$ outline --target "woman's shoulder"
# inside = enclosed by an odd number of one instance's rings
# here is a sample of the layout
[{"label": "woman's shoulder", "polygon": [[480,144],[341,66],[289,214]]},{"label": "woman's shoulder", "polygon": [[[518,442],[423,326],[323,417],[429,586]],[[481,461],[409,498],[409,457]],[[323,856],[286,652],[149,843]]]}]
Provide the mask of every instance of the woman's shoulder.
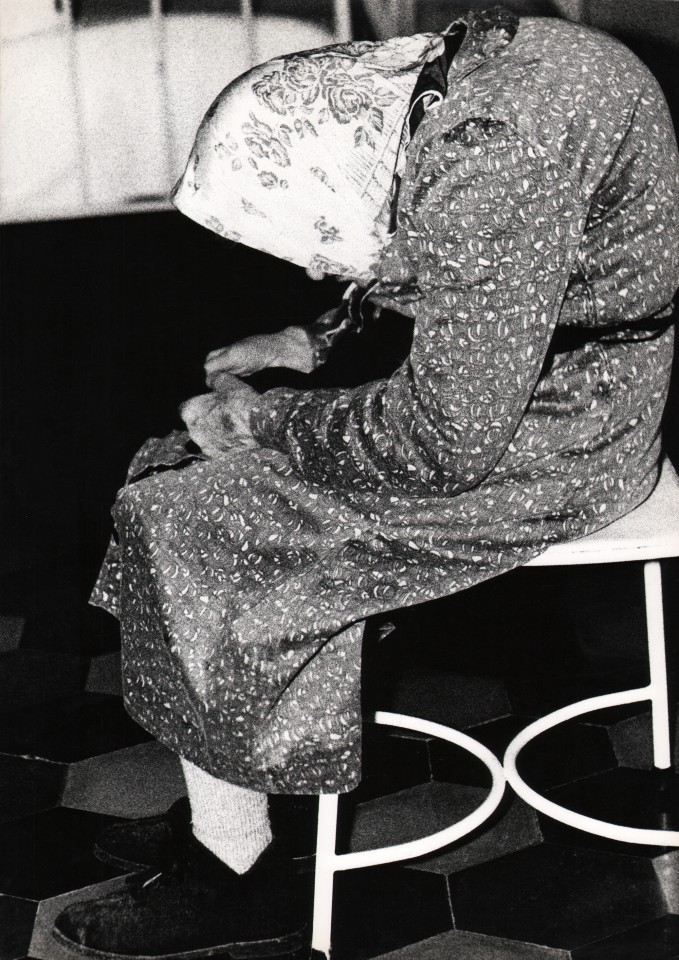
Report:
[{"label": "woman's shoulder", "polygon": [[540,62],[545,76],[553,73],[553,80],[560,84],[576,83],[579,89],[587,89],[604,77],[609,80],[616,79],[631,93],[643,87],[652,76],[648,68],[624,43],[601,29],[553,17],[522,17],[513,43],[508,50],[509,58],[517,57]]},{"label": "woman's shoulder", "polygon": [[617,144],[633,118],[650,103],[656,115],[666,109],[658,83],[646,66],[622,43],[601,31],[555,18],[521,18],[513,41],[498,53],[489,57],[468,74],[456,77],[453,70],[447,97],[434,121],[444,135],[473,118],[502,125],[512,134],[533,145],[563,169],[572,169],[576,182],[587,169],[604,170],[611,159],[611,146]]}]

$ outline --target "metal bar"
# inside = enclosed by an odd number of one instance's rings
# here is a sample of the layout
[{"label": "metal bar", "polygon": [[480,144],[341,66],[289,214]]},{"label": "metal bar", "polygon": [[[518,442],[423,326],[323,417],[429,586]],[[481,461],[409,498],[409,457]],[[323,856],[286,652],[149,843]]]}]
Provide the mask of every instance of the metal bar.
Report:
[{"label": "metal bar", "polygon": [[650,685],[652,709],[654,762],[655,767],[661,769],[669,769],[672,765],[670,718],[663,609],[661,565],[657,560],[645,563],[644,570],[646,617],[648,641],[650,674]]},{"label": "metal bar", "polygon": [[[583,538],[554,545],[524,565],[528,567],[566,566],[608,563],[639,562],[677,556],[678,546],[674,533],[655,537],[652,542],[618,541],[604,541],[602,535],[598,533]],[[589,539],[600,536],[601,539]]]},{"label": "metal bar", "polygon": [[557,0],[556,6],[561,13],[570,20],[575,22],[584,23],[586,14],[585,5],[585,0]]},{"label": "metal bar", "polygon": [[338,804],[338,795],[321,795],[319,802],[312,948],[329,958],[331,947],[332,901],[334,872],[389,863],[424,855],[449,844],[476,829],[497,809],[505,790],[505,778],[502,766],[494,755],[485,747],[468,736],[438,723],[399,714],[379,711],[373,717],[375,723],[403,728],[435,737],[462,747],[477,757],[488,767],[492,781],[491,788],[484,802],[471,814],[449,827],[423,838],[401,844],[364,851],[338,855],[335,851]]},{"label": "metal bar", "polygon": [[165,15],[163,9],[163,0],[151,0],[150,13],[156,51],[156,63],[160,84],[160,100],[161,122],[165,144],[165,163],[168,191],[175,173],[175,148],[169,91],[167,77],[167,41],[165,25]]},{"label": "metal bar", "polygon": [[351,40],[353,35],[350,0],[333,0],[333,17],[335,38],[336,42],[345,42]]},{"label": "metal bar", "polygon": [[392,35],[406,35],[414,33],[416,29],[417,15],[417,5],[416,0],[390,0],[391,16],[392,28],[391,29]]},{"label": "metal bar", "polygon": [[397,35],[406,35],[414,33],[416,28],[416,5],[415,0],[363,0],[363,8],[378,39],[387,39]]},{"label": "metal bar", "polygon": [[242,24],[248,52],[248,59],[250,67],[255,66],[258,60],[257,41],[257,31],[254,14],[252,0],[240,0],[240,12]]},{"label": "metal bar", "polygon": [[492,784],[488,795],[482,804],[466,817],[454,824],[426,837],[404,843],[352,853],[335,856],[335,870],[344,870],[390,863],[422,856],[458,840],[475,829],[488,819],[498,806],[504,793],[505,777],[502,766],[498,760],[486,747],[467,735],[437,723],[394,713],[379,711],[374,718],[377,723],[406,729],[432,736],[462,747],[486,765],[491,775]]},{"label": "metal bar", "polygon": [[320,952],[329,958],[331,946],[332,909],[335,864],[336,858],[335,852],[338,809],[338,794],[326,794],[319,797],[314,896],[313,929],[312,934],[312,949]]},{"label": "metal bar", "polygon": [[504,768],[508,783],[519,796],[536,809],[559,822],[591,834],[622,842],[661,846],[679,846],[679,831],[634,828],[595,819],[568,809],[547,799],[528,786],[518,772],[517,761],[520,751],[539,735],[565,721],[582,715],[594,710],[643,701],[651,698],[652,692],[649,686],[641,688],[593,697],[557,710],[526,727],[508,746],[504,759]]},{"label": "metal bar", "polygon": [[75,114],[76,135],[78,142],[80,185],[83,206],[88,207],[92,201],[91,180],[88,165],[88,153],[82,102],[80,95],[79,70],[79,58],[73,4],[73,0],[65,0],[64,5],[65,21],[67,33],[69,71]]}]

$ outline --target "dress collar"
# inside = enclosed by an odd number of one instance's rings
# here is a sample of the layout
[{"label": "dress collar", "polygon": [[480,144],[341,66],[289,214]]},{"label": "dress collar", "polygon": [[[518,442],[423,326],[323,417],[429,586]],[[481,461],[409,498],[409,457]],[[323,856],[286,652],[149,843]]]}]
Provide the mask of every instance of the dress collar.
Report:
[{"label": "dress collar", "polygon": [[467,31],[461,46],[454,58],[449,71],[449,81],[453,81],[467,75],[488,59],[497,55],[512,43],[519,26],[519,17],[511,11],[501,6],[497,6],[487,10],[470,11],[468,15],[451,23],[443,33],[447,33],[463,28]]}]

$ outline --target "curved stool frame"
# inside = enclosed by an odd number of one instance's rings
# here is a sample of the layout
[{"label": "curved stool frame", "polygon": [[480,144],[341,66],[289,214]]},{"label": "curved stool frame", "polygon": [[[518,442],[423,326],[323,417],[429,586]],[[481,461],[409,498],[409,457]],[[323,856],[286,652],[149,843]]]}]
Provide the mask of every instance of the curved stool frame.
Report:
[{"label": "curved stool frame", "polygon": [[528,785],[517,771],[517,760],[522,749],[540,735],[566,721],[600,709],[649,700],[652,706],[654,765],[657,769],[672,769],[670,723],[660,562],[656,559],[644,562],[645,599],[650,671],[650,683],[645,687],[593,697],[555,711],[530,724],[509,743],[504,758],[504,768],[508,783],[519,796],[537,810],[564,824],[598,836],[623,842],[662,846],[679,846],[679,831],[630,827],[586,816],[547,799]]},{"label": "curved stool frame", "polygon": [[449,827],[420,839],[370,850],[341,854],[335,852],[338,806],[338,794],[325,794],[320,796],[319,801],[312,943],[312,949],[325,957],[330,957],[334,874],[338,871],[386,864],[421,856],[435,851],[469,834],[488,819],[498,807],[505,791],[505,777],[501,763],[486,747],[467,735],[437,723],[399,714],[379,711],[373,717],[374,722],[430,735],[461,747],[482,761],[490,771],[492,782],[488,796],[473,812]]}]

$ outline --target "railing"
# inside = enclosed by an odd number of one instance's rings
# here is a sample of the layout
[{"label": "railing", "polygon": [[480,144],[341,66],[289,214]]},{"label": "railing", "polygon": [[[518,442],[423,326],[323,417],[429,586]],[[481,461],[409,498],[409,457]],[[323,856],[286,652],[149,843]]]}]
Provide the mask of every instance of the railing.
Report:
[{"label": "railing", "polygon": [[114,18],[115,4],[98,4],[105,15],[97,19],[95,0],[0,0],[0,218],[5,222],[162,208],[186,158],[199,120],[212,99],[227,82],[254,64],[277,54],[351,38],[350,0],[328,0],[308,4],[309,16],[281,14],[286,7],[304,12],[304,4],[282,5],[265,0],[183,1],[175,5],[169,0],[145,0],[130,16],[130,2],[121,7],[125,15]]}]

